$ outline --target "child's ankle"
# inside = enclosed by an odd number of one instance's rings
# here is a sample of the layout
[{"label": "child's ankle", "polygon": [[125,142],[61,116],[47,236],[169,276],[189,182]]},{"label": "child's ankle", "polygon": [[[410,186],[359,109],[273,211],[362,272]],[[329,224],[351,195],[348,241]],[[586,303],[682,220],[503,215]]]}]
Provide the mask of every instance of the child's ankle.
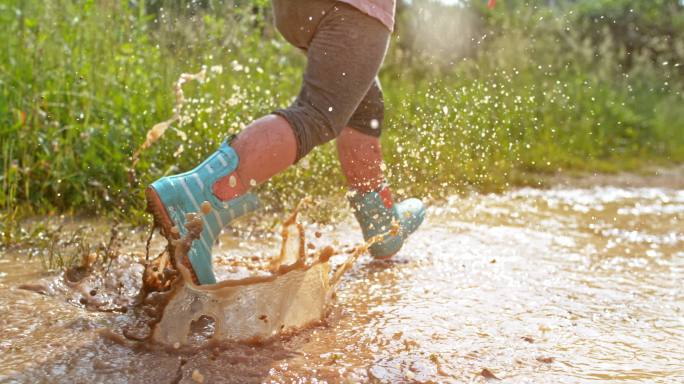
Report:
[{"label": "child's ankle", "polygon": [[364,195],[368,193],[375,192],[379,196],[382,201],[384,206],[388,209],[392,208],[394,204],[391,190],[388,184],[383,182],[373,188],[369,188],[367,187],[362,190],[357,188],[351,187],[351,190],[356,194],[360,195]]},{"label": "child's ankle", "polygon": [[361,182],[355,182],[348,187],[352,190],[363,194],[371,192],[377,192],[388,186],[383,179],[368,180]]}]

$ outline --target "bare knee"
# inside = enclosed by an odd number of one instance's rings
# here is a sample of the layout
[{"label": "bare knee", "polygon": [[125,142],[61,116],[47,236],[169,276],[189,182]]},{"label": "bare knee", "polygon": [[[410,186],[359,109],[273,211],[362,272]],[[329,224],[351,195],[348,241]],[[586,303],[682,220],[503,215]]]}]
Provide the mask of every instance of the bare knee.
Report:
[{"label": "bare knee", "polygon": [[334,106],[324,107],[317,107],[310,104],[297,102],[290,107],[274,112],[287,120],[290,124],[297,139],[297,161],[305,156],[314,148],[330,141],[338,137],[342,132],[349,118],[349,114],[342,111],[335,111]]}]

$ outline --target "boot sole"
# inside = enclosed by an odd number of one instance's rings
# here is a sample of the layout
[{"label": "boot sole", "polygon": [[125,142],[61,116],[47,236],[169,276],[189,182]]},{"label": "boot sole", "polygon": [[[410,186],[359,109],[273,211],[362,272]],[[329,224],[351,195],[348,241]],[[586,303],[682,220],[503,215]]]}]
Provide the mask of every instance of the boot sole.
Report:
[{"label": "boot sole", "polygon": [[[155,224],[161,228],[162,235],[166,238],[170,245],[168,245],[171,256],[170,258],[175,266],[175,252],[174,241],[179,239],[181,235],[172,233],[172,228],[175,226],[167,212],[165,207],[156,191],[152,187],[148,187],[145,191],[145,193],[147,204],[147,211],[153,216]],[[194,283],[199,285],[199,280],[187,255],[184,256],[181,262],[190,272]]]},{"label": "boot sole", "polygon": [[[371,256],[376,260],[381,260],[383,261],[391,259],[398,254],[400,250],[399,250],[395,252],[387,255],[380,256],[376,256],[371,253]],[[403,246],[402,247],[403,249]]]},{"label": "boot sole", "polygon": [[395,253],[389,255],[383,256],[374,256],[372,257],[376,260],[381,260],[383,261],[392,259],[399,252],[395,252]]}]

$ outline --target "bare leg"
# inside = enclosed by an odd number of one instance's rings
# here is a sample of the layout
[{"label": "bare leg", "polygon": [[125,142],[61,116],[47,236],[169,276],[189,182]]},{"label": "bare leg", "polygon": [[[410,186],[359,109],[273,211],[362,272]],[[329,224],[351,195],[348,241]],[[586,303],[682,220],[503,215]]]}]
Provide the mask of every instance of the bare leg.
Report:
[{"label": "bare leg", "polygon": [[273,176],[281,172],[293,164],[296,158],[297,142],[291,127],[285,119],[276,115],[268,115],[255,121],[238,134],[236,138],[231,142],[231,147],[238,153],[239,163],[236,172],[238,177],[231,180],[231,175],[218,180],[213,187],[214,194],[223,201],[245,194],[249,188],[265,182]]},{"label": "bare leg", "polygon": [[337,139],[337,145],[338,155],[343,172],[347,180],[348,186],[352,189],[363,193],[367,192],[376,191],[381,187],[384,181],[384,177],[382,167],[383,162],[379,138],[361,133],[349,127],[345,127],[340,135]]},{"label": "bare leg", "polygon": [[[376,242],[370,246],[369,251],[376,258],[390,258],[400,250],[408,235],[415,231],[422,222],[425,214],[424,206],[419,199],[408,199],[395,204],[390,190],[384,182],[382,157],[379,138],[373,135],[368,135],[346,126],[337,140],[338,153],[343,172],[347,180],[349,188],[357,193],[350,194],[348,198],[355,216],[361,227],[364,239],[368,240],[376,236],[382,236],[382,240]],[[395,224],[399,224],[399,230],[394,233]]]}]

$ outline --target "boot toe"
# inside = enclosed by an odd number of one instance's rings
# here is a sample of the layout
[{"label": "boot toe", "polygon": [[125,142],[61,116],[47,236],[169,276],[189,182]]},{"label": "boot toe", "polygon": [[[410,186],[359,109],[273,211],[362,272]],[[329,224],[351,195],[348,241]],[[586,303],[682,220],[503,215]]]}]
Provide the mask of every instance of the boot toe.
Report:
[{"label": "boot toe", "polygon": [[425,216],[425,206],[421,200],[415,198],[411,198],[400,202],[402,203],[397,204],[397,211],[404,235],[407,236],[414,232],[423,223]]}]

